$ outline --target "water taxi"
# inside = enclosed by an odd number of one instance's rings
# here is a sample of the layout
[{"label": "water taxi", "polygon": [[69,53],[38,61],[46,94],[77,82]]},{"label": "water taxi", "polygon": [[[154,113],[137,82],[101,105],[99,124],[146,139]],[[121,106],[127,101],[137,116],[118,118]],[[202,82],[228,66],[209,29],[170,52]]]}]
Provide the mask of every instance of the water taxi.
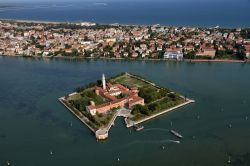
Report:
[{"label": "water taxi", "polygon": [[183,138],[183,136],[179,133],[173,130],[170,130],[170,132],[174,135],[179,138]]}]

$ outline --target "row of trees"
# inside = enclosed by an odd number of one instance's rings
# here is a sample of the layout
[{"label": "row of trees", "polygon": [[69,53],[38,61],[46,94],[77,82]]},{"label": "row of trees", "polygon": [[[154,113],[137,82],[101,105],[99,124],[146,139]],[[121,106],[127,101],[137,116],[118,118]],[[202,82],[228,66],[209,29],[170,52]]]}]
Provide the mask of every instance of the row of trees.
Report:
[{"label": "row of trees", "polygon": [[131,114],[135,116],[134,117],[133,120],[137,120],[146,116],[149,116],[162,110],[164,110],[170,108],[179,104],[183,102],[184,100],[177,94],[173,93],[169,93],[166,97],[153,103],[142,106],[143,105],[136,105],[132,110]]},{"label": "row of trees", "polygon": [[139,96],[143,98],[144,98],[145,103],[150,103],[157,100],[162,98],[166,96],[168,92],[166,89],[158,89],[151,87],[143,87],[139,89]]}]

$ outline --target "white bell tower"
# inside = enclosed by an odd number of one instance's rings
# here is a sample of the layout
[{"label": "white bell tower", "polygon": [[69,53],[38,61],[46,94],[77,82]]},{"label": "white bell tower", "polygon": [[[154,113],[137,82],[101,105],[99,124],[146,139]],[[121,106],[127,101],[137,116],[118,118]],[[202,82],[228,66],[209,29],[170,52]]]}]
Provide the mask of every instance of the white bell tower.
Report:
[{"label": "white bell tower", "polygon": [[106,75],[102,74],[102,85],[104,90],[106,90],[106,83],[105,76]]}]

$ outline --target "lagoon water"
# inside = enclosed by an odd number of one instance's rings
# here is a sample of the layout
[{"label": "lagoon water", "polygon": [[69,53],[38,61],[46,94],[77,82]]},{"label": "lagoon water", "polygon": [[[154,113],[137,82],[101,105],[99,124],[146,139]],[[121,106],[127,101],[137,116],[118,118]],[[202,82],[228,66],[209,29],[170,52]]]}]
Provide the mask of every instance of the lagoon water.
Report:
[{"label": "lagoon water", "polygon": [[0,2],[0,18],[11,19],[37,20],[50,21],[76,22],[85,21],[90,21],[100,23],[143,24],[143,25],[154,24],[181,26],[203,26],[201,27],[209,26],[209,27],[218,25],[224,27],[250,27],[250,0],[152,0],[154,1],[146,0],[103,0],[99,1],[87,0],[81,0],[65,1],[59,0],[55,1],[41,0],[38,2],[29,0],[29,2],[23,2],[20,0],[16,2],[4,0]]},{"label": "lagoon water", "polygon": [[[147,61],[122,61],[100,60],[88,60],[80,61],[33,59],[0,57],[0,165],[4,165],[7,160],[16,166],[50,166],[55,165],[66,166],[70,165],[109,166],[113,165],[128,166],[150,166],[154,165],[191,166],[220,166],[227,165],[228,156],[231,156],[232,165],[250,165],[250,92],[249,88],[250,82],[250,64],[202,63],[184,63]],[[57,98],[71,92],[77,87],[99,79],[102,73],[112,76],[125,71],[140,75],[149,79],[162,86],[170,88],[196,100],[196,103],[184,107],[143,124],[146,128],[141,132],[135,132],[125,128],[122,118],[116,120],[115,125],[111,130],[109,140],[102,142],[96,142],[94,135],[65,108],[58,102]],[[180,132],[184,138],[179,145],[170,141],[178,139],[167,131],[172,128]],[[230,123],[233,128],[228,128]],[[49,155],[51,150],[54,155]],[[172,121],[173,127],[169,126]]]}]

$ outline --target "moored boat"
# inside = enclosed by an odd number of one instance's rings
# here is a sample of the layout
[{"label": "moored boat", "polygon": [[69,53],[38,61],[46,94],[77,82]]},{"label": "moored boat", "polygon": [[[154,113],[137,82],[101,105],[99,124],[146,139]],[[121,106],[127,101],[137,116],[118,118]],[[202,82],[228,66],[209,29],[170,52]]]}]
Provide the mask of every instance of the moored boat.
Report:
[{"label": "moored boat", "polygon": [[136,131],[140,131],[144,129],[144,126],[134,125],[134,127]]}]

